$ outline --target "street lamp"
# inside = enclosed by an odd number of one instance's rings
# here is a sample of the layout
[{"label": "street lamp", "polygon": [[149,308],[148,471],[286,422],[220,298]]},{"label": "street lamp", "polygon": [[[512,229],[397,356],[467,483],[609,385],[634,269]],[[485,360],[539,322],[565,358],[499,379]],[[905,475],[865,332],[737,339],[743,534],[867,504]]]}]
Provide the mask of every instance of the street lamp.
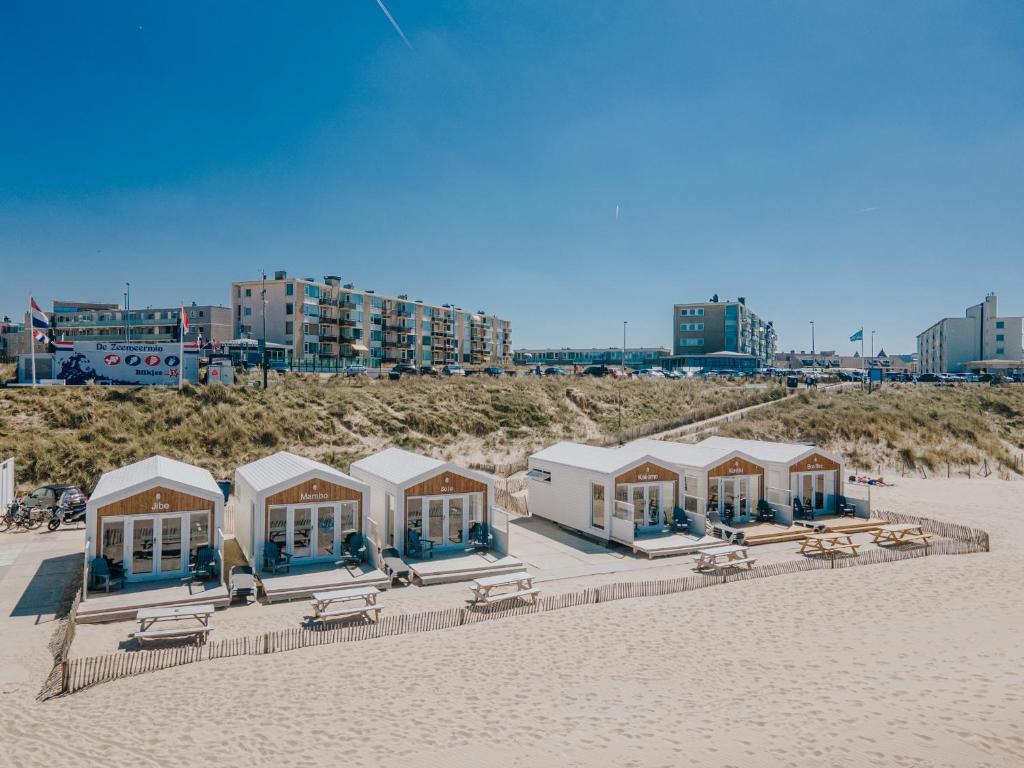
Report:
[{"label": "street lamp", "polygon": [[874,358],[874,344],[875,330],[871,330],[871,357]]},{"label": "street lamp", "polygon": [[[623,424],[622,422],[623,416],[622,388],[620,384],[619,389],[619,423],[620,445],[624,443]],[[627,327],[628,321],[623,320],[623,337],[621,362],[623,377],[625,379],[626,338]]]},{"label": "street lamp", "polygon": [[126,343],[130,342],[130,282],[126,282],[125,301],[125,339]]},{"label": "street lamp", "polygon": [[814,327],[815,323],[812,319],[810,322],[812,339],[812,345],[811,354],[814,355],[815,353],[815,344]]},{"label": "street lamp", "polygon": [[261,339],[262,353],[263,377],[263,387],[265,391],[268,387],[268,379],[266,329],[266,310],[267,306],[265,282],[266,278],[266,273],[264,269],[261,273],[261,290],[262,312],[262,335]]}]

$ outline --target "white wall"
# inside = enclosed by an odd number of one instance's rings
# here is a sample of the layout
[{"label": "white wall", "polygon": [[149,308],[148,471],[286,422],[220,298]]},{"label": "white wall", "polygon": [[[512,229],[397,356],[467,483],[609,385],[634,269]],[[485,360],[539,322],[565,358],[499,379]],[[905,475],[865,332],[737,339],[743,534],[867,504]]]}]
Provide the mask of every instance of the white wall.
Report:
[{"label": "white wall", "polygon": [[[529,467],[551,472],[551,482],[529,478],[527,483],[528,503],[531,515],[542,517],[602,539],[609,539],[611,531],[612,504],[614,491],[610,476],[567,466],[531,459]],[[591,527],[591,482],[605,485],[605,529]]]}]

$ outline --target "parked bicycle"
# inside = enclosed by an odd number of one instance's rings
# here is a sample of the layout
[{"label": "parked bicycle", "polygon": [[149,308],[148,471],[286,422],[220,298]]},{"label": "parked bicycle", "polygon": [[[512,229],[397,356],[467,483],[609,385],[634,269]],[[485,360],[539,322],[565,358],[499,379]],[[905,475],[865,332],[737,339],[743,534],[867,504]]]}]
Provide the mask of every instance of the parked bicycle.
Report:
[{"label": "parked bicycle", "polygon": [[35,511],[27,507],[22,503],[22,499],[18,498],[9,504],[5,513],[0,519],[0,532],[4,532],[13,528],[23,527],[29,530],[33,530],[40,527],[44,519],[42,515],[35,514]]}]

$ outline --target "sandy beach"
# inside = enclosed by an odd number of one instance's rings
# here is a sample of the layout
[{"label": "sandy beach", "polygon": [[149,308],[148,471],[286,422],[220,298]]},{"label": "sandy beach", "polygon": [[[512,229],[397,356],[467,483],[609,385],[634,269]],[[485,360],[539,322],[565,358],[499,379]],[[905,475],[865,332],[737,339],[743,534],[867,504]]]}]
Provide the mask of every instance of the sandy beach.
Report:
[{"label": "sandy beach", "polygon": [[1024,763],[1024,598],[1020,590],[1022,484],[992,480],[905,480],[894,488],[875,489],[875,505],[983,527],[992,534],[992,552],[746,581],[691,593],[602,604],[424,634],[308,649],[273,656],[224,659],[123,680],[41,705],[32,701],[47,667],[45,645],[52,624],[4,617],[5,659],[18,655],[23,677],[4,681],[2,706],[6,741],[0,765],[37,766],[116,764],[160,766],[198,760],[224,766],[262,765],[280,761],[294,766],[395,764],[404,759],[423,765],[537,765],[862,766],[1015,766]]}]

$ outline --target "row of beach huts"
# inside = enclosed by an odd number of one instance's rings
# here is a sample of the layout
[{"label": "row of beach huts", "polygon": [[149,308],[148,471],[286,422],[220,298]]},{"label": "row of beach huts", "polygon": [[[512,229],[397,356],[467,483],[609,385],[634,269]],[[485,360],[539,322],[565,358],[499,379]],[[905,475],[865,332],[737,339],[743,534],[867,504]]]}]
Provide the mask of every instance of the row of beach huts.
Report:
[{"label": "row of beach huts", "polygon": [[[282,451],[237,468],[230,497],[207,470],[158,455],[103,474],[88,501],[84,552],[87,569],[103,566],[117,570],[131,589],[114,594],[98,590],[90,572],[79,620],[96,621],[120,617],[141,606],[179,602],[184,597],[228,604],[224,570],[241,563],[260,575],[264,592],[271,601],[307,596],[318,590],[355,584],[388,587],[391,579],[384,562],[407,561],[413,580],[425,585],[523,570],[525,564],[515,557],[510,513],[496,504],[495,479],[490,475],[398,448],[389,448],[353,463],[348,473],[305,457]],[[577,535],[653,557],[691,552],[709,540],[707,534],[725,537],[745,528],[769,541],[790,529],[797,517],[826,518],[844,511],[867,518],[866,504],[845,500],[841,457],[813,446],[714,437],[692,444],[646,439],[608,448],[562,441],[529,457],[525,495],[530,515],[545,518]],[[214,553],[220,572],[217,581],[198,591],[187,577],[203,550]],[[359,562],[352,568],[352,541],[359,543]]]}]

